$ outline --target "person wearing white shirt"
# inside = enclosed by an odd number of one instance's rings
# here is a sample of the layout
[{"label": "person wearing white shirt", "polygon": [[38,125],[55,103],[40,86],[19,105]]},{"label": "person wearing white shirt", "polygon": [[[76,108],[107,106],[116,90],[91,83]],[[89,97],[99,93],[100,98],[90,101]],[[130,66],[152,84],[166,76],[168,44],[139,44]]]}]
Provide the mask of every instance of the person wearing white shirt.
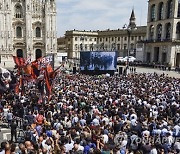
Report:
[{"label": "person wearing white shirt", "polygon": [[106,114],[105,117],[101,120],[105,122],[105,125],[108,125],[109,123],[109,118],[107,116]]},{"label": "person wearing white shirt", "polygon": [[137,115],[133,113],[133,114],[130,115],[130,120],[134,119],[137,120]]},{"label": "person wearing white shirt", "polygon": [[76,114],[72,120],[72,123],[73,125],[77,123],[79,120],[79,119]]},{"label": "person wearing white shirt", "polygon": [[175,136],[178,136],[180,131],[180,126],[179,125],[175,125],[174,128],[173,132]]},{"label": "person wearing white shirt", "polygon": [[72,139],[71,142],[64,145],[66,149],[66,151],[67,153],[73,149],[74,145],[74,141]]},{"label": "person wearing white shirt", "polygon": [[157,149],[155,147],[151,149],[150,154],[158,154]]},{"label": "person wearing white shirt", "polygon": [[93,118],[92,124],[96,126],[100,125],[99,124],[99,121],[96,117],[94,120]]},{"label": "person wearing white shirt", "polygon": [[75,144],[74,142],[74,150],[77,151],[82,151],[83,152],[84,151],[84,147],[80,145],[80,140],[78,139],[77,139]]},{"label": "person wearing white shirt", "polygon": [[105,144],[108,143],[109,139],[109,138],[107,134],[103,134],[102,136],[104,145]]}]

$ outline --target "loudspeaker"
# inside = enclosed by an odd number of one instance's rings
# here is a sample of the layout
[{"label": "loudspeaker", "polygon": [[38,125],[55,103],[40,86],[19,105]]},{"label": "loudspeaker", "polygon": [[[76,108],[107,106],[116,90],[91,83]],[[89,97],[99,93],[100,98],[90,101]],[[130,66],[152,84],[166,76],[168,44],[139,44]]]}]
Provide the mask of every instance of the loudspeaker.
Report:
[{"label": "loudspeaker", "polygon": [[73,74],[76,74],[76,67],[73,67]]},{"label": "loudspeaker", "polygon": [[123,74],[123,67],[119,67],[119,75]]}]

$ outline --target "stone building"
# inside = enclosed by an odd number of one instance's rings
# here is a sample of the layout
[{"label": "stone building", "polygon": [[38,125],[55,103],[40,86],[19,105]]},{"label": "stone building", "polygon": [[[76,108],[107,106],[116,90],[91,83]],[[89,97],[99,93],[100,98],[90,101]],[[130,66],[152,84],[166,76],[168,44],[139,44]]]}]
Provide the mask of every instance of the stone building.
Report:
[{"label": "stone building", "polygon": [[94,49],[97,43],[98,33],[99,32],[93,31],[83,31],[74,30],[70,31],[66,31],[65,36],[66,42],[65,40],[66,46],[66,50],[68,54],[68,58],[80,58],[80,51],[90,51],[94,50],[93,47]]},{"label": "stone building", "polygon": [[80,31],[78,30],[66,31],[65,36],[66,41],[65,41],[68,54],[68,58],[80,58],[80,51],[87,51],[98,50],[109,51],[114,50],[118,51],[118,56],[127,56],[128,50],[128,45],[130,50],[130,55],[136,56],[136,48],[139,41],[145,40],[146,36],[146,26],[136,26],[136,20],[135,15],[133,10],[130,17],[128,26],[134,24],[135,28],[135,29],[131,31],[130,37],[130,39],[126,28],[124,29],[111,30],[109,29],[105,30],[91,31]]},{"label": "stone building", "polygon": [[66,52],[66,41],[65,37],[61,37],[57,39],[57,52]]},{"label": "stone building", "polygon": [[25,58],[29,57],[33,60],[45,55],[52,53],[56,54],[57,50],[56,14],[56,0],[0,0],[0,51],[1,63],[6,62],[9,66],[12,61],[12,55]]},{"label": "stone building", "polygon": [[172,66],[173,67],[180,67],[180,0],[149,0],[148,11],[147,33],[147,39],[145,42],[145,58],[144,56],[145,61],[149,62],[153,62],[159,64],[167,64]]}]

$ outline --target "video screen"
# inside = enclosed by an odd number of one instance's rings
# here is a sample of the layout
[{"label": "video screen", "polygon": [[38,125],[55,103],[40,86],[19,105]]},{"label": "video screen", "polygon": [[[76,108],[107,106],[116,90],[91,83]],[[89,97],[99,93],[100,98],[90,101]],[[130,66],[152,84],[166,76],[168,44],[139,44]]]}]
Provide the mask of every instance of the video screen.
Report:
[{"label": "video screen", "polygon": [[97,51],[90,51],[86,52],[82,51],[81,53],[80,51],[80,70],[83,71],[100,70],[104,70],[102,71],[109,70],[107,71],[112,70],[116,70],[117,62],[117,52],[113,51],[114,52],[109,51],[111,52]]}]

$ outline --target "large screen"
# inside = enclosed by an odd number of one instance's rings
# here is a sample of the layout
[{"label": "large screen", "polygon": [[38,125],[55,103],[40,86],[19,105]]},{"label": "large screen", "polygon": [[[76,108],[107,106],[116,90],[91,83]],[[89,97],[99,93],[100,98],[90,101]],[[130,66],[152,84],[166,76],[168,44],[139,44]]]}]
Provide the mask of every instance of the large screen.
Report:
[{"label": "large screen", "polygon": [[80,52],[80,70],[83,71],[100,70],[105,71],[116,70],[117,62],[117,52],[113,51],[106,52],[104,51],[84,51]]}]

